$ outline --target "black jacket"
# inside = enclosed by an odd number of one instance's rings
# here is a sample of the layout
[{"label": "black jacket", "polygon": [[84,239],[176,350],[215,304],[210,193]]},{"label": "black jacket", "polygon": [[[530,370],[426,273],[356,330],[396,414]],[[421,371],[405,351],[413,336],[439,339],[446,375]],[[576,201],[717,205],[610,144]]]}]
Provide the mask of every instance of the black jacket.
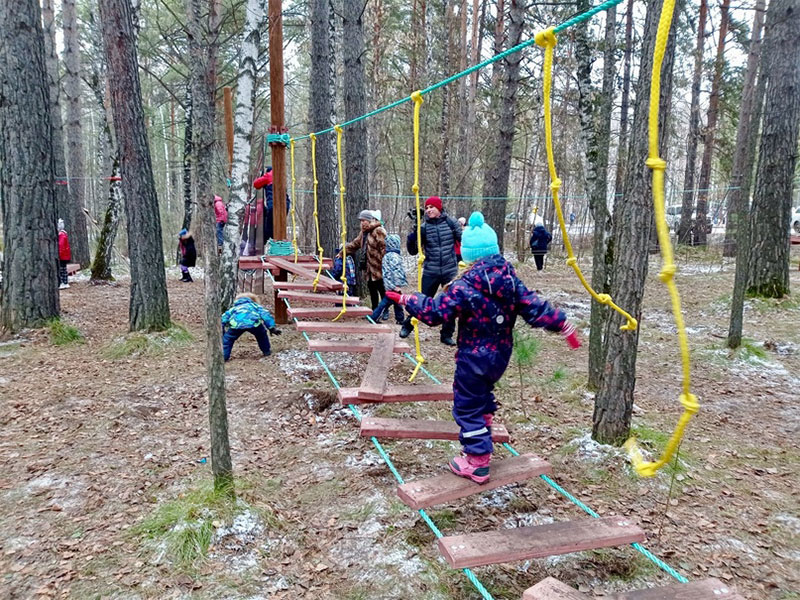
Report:
[{"label": "black jacket", "polygon": [[530,247],[533,254],[547,254],[549,244],[552,240],[552,236],[543,225],[537,225],[533,230],[530,239]]},{"label": "black jacket", "polygon": [[[439,217],[432,219],[425,218],[425,222],[421,225],[421,236],[425,260],[423,266],[424,275],[437,276],[448,279],[454,278],[458,271],[458,265],[454,248],[456,241],[460,241],[462,230],[460,224],[444,212]],[[418,255],[417,240],[417,233],[415,229],[407,236],[407,249],[410,255]]]}]

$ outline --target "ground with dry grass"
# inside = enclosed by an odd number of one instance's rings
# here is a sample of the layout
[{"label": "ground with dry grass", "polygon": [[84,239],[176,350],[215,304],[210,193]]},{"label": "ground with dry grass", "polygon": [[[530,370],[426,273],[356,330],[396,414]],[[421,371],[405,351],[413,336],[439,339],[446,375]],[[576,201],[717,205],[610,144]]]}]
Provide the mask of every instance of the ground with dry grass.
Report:
[{"label": "ground with dry grass", "polygon": [[[94,287],[80,280],[62,293],[63,326],[28,333],[0,344],[0,570],[0,596],[7,598],[203,598],[460,599],[480,597],[463,573],[449,569],[436,551],[435,538],[422,518],[395,499],[395,479],[370,441],[360,438],[354,413],[336,404],[333,385],[299,334],[286,325],[282,336],[273,339],[273,356],[262,360],[254,340],[242,337],[227,368],[230,429],[239,500],[233,506],[211,493],[203,360],[202,283],[181,285],[174,276],[169,287],[173,319],[182,326],[158,336],[126,336],[128,285]],[[650,481],[636,478],[620,451],[590,441],[593,396],[585,389],[586,351],[567,352],[561,338],[527,330],[536,357],[521,377],[513,365],[498,387],[499,419],[511,429],[515,449],[547,457],[554,466],[554,479],[602,515],[627,515],[647,530],[647,547],[690,579],[713,575],[736,587],[747,599],[800,599],[800,505],[797,501],[800,419],[796,390],[800,377],[800,301],[747,301],[745,347],[735,354],[724,349],[733,266],[716,256],[693,252],[679,257],[679,278],[694,359],[693,382],[703,407],[688,429],[678,463]],[[678,417],[679,363],[668,301],[655,276],[656,261],[652,262],[641,332],[634,428],[646,448],[659,452]],[[549,574],[594,595],[670,582],[671,578],[630,547],[475,569],[476,575],[495,598],[520,598],[523,590]],[[429,511],[433,522],[446,534],[581,518],[582,512],[540,479],[502,488]],[[522,265],[519,272],[529,284],[560,305],[585,329],[588,318],[588,298],[564,264],[552,259],[544,274]],[[456,448],[452,443],[403,440],[383,445],[406,481],[439,473]],[[445,383],[452,379],[452,351],[438,344],[436,332],[423,330],[423,346],[429,371]],[[368,356],[327,354],[323,356],[340,385],[358,385]],[[449,418],[447,405],[366,407],[363,414]],[[398,384],[410,375],[411,362],[398,356],[390,380]],[[798,272],[792,272],[793,290],[800,285]]]}]

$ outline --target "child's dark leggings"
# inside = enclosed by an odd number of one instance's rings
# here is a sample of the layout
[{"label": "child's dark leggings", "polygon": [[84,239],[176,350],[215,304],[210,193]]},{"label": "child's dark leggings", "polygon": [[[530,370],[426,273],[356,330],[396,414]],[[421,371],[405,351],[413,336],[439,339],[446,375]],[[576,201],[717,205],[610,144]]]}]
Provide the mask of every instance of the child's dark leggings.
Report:
[{"label": "child's dark leggings", "polygon": [[533,255],[538,272],[539,271],[543,270],[545,255],[543,254],[535,254]]},{"label": "child's dark leggings", "polygon": [[67,266],[69,262],[68,260],[59,260],[59,284],[68,284],[68,277]]},{"label": "child's dark leggings", "polygon": [[460,429],[459,439],[465,452],[476,456],[493,452],[493,445],[491,437],[491,429],[487,426],[483,415],[492,414],[498,409],[494,399],[493,389],[495,384],[501,377],[508,363],[508,358],[504,359],[495,351],[482,347],[477,349],[459,348],[453,385],[454,399],[453,416]]},{"label": "child's dark leggings", "polygon": [[268,334],[265,326],[263,323],[257,327],[243,329],[231,328],[227,329],[223,335],[223,354],[225,362],[229,360],[232,348],[235,341],[245,332],[250,332],[256,339],[262,353],[266,356],[270,354],[271,348]]}]

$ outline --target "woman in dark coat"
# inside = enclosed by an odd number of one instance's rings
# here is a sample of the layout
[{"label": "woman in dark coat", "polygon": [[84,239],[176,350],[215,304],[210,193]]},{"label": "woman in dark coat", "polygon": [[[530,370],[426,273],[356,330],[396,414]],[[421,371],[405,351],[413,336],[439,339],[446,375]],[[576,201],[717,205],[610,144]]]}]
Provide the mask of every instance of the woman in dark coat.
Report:
[{"label": "woman in dark coat", "polygon": [[191,233],[183,228],[179,234],[179,247],[181,254],[180,266],[182,273],[182,277],[180,281],[185,282],[191,282],[193,281],[188,268],[195,266],[197,256],[195,244]]},{"label": "woman in dark coat", "polygon": [[538,223],[533,229],[530,240],[530,246],[536,265],[538,271],[542,271],[544,264],[544,258],[548,251],[549,244],[552,240],[552,235],[546,229],[542,223]]}]

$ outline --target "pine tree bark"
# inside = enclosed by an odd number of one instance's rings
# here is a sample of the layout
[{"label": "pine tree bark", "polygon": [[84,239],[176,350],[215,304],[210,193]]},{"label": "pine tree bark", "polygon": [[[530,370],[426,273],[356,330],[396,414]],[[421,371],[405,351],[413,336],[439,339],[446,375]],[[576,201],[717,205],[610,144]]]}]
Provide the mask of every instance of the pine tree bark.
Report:
[{"label": "pine tree bark", "polygon": [[221,257],[220,277],[221,283],[220,296],[222,309],[230,306],[233,302],[237,287],[240,225],[245,205],[250,196],[251,187],[250,160],[252,145],[253,127],[259,52],[261,33],[265,20],[262,0],[248,0],[239,56],[237,84],[235,102],[233,153],[230,196],[228,207],[228,220],[224,230],[224,240]]},{"label": "pine tree bark", "polygon": [[182,168],[183,172],[183,186],[184,214],[181,228],[189,230],[191,226],[194,202],[193,197],[192,174],[192,157],[194,152],[193,135],[193,98],[191,86],[187,86],[185,100],[185,115],[184,136]]},{"label": "pine tree bark", "polygon": [[699,128],[700,110],[699,99],[702,79],[703,57],[705,34],[705,27],[708,5],[706,0],[700,0],[700,9],[697,28],[697,37],[694,58],[694,66],[691,90],[689,131],[687,143],[687,149],[683,188],[681,216],[678,228],[677,244],[686,244],[690,242],[690,233],[692,225],[692,214],[694,206],[695,171],[696,167],[697,149],[700,133]]},{"label": "pine tree bark", "polygon": [[56,181],[55,192],[58,217],[66,221],[69,216],[69,202],[68,185],[63,136],[63,125],[61,112],[60,75],[59,62],[55,40],[56,30],[53,6],[53,0],[42,0],[42,14],[49,89],[50,109],[53,133],[52,132],[54,163]]},{"label": "pine tree bark", "polygon": [[800,62],[797,57],[797,49],[800,45],[800,10],[797,0],[772,0],[767,11],[763,61],[761,71],[766,81],[766,96],[753,201],[750,270],[748,293],[765,297],[779,298],[789,293],[789,226],[792,198],[792,185],[798,152],[798,130],[800,126]]},{"label": "pine tree bark", "polygon": [[75,0],[63,0],[62,7],[63,32],[64,36],[64,64],[65,68],[64,89],[66,108],[66,126],[68,187],[70,198],[68,219],[64,219],[69,235],[73,261],[85,267],[90,262],[86,217],[84,211],[86,182],[83,156],[84,152],[82,138],[81,78],[80,49]]},{"label": "pine tree bark", "polygon": [[[595,224],[593,238],[592,287],[600,293],[609,293],[609,265],[607,259],[610,249],[612,221],[607,204],[608,185],[607,180],[609,157],[611,118],[614,96],[616,7],[611,7],[606,13],[605,37],[604,42],[602,91],[596,95],[591,84],[592,53],[589,42],[588,25],[585,21],[576,28],[576,53],[579,62],[578,70],[579,106],[585,158],[585,184],[589,198],[589,207]],[[592,299],[590,317],[588,380],[589,387],[596,390],[600,388],[605,358],[603,343],[603,333],[609,309]],[[590,9],[589,0],[581,0],[576,9],[581,12]]]},{"label": "pine tree bark", "polygon": [[[366,113],[366,96],[363,58],[364,54],[364,39],[362,19],[365,6],[364,0],[343,0],[343,10],[342,49],[344,65],[344,100],[345,120],[348,121]],[[360,230],[358,216],[359,211],[369,207],[367,162],[368,142],[365,122],[363,120],[347,127],[344,135],[345,155],[347,231],[349,239],[354,238]],[[357,287],[359,296],[365,296],[367,291],[366,283],[361,276]]]},{"label": "pine tree bark", "polygon": [[21,0],[0,3],[0,86],[0,210],[4,231],[3,277],[0,286],[0,329],[14,333],[23,328],[41,326],[46,320],[59,316],[58,275],[57,214],[54,184],[54,161],[52,141],[51,100],[45,56],[45,37],[42,29],[39,3],[35,0]]},{"label": "pine tree bark", "polygon": [[[484,177],[482,210],[487,223],[491,225],[497,233],[499,247],[503,249],[506,207],[509,183],[516,118],[517,93],[520,79],[520,65],[522,58],[522,52],[516,52],[503,59],[504,71],[504,80],[502,90],[502,98],[494,145],[496,149],[494,153],[494,162],[488,162]],[[524,7],[521,0],[511,0],[509,15],[508,48],[520,44],[524,23]]]},{"label": "pine tree bark", "polygon": [[[761,41],[764,19],[766,0],[757,0],[755,10],[746,70],[743,85],[732,170],[723,252],[725,256],[738,256],[737,239],[748,240],[746,236],[739,237],[739,230],[743,216],[749,212],[749,203],[755,153],[755,144],[757,125],[754,115],[763,102],[763,98],[756,98],[758,70],[762,46]],[[743,295],[744,284],[741,291]],[[739,330],[741,336],[741,324]]]},{"label": "pine tree bark", "polygon": [[[309,106],[311,127],[314,132],[328,129],[334,125],[336,96],[334,84],[335,67],[334,38],[335,31],[334,10],[331,0],[313,0],[311,4],[311,84]],[[333,256],[340,243],[339,231],[338,188],[336,168],[336,156],[335,135],[327,134],[316,138],[316,168],[318,184],[318,214],[320,225],[320,244],[327,256]]]},{"label": "pine tree bark", "polygon": [[632,52],[633,0],[628,0],[626,12],[625,37],[623,63],[623,74],[620,113],[620,124],[617,151],[617,161],[615,171],[614,197],[621,194],[623,190],[625,166],[627,162],[628,132]]},{"label": "pine tree bark", "polygon": [[[616,303],[623,307],[641,322],[641,310],[648,267],[648,248],[653,219],[650,170],[644,165],[648,154],[648,111],[653,53],[661,4],[660,0],[648,0],[641,55],[640,74],[637,85],[629,157],[629,167],[626,171],[623,200],[615,201],[614,214],[614,260],[612,268],[611,291]],[[607,349],[602,385],[595,398],[592,438],[599,442],[619,445],[628,439],[636,377],[636,364],[639,329],[633,332],[619,330],[625,319],[614,312],[609,320],[605,336]],[[675,45],[671,44],[667,48],[661,74],[663,90],[670,87]],[[662,92],[659,104],[659,129],[662,134],[660,147],[663,143],[669,97]],[[680,6],[676,6],[670,30],[678,19]]]},{"label": "pine tree bark", "polygon": [[100,0],[99,3],[109,78],[109,86],[116,133],[122,158],[121,167],[123,192],[125,197],[136,200],[125,202],[128,237],[128,248],[131,270],[131,291],[129,312],[130,330],[164,331],[171,324],[162,249],[162,235],[158,204],[144,119],[132,20],[130,0]]},{"label": "pine tree bark", "polygon": [[719,109],[719,100],[724,62],[725,39],[727,34],[729,20],[728,15],[730,0],[723,0],[721,7],[721,16],[717,49],[704,137],[704,147],[698,184],[695,227],[695,244],[703,246],[707,245],[707,236],[709,232],[707,226],[707,210],[708,191],[711,180],[711,167]]}]

